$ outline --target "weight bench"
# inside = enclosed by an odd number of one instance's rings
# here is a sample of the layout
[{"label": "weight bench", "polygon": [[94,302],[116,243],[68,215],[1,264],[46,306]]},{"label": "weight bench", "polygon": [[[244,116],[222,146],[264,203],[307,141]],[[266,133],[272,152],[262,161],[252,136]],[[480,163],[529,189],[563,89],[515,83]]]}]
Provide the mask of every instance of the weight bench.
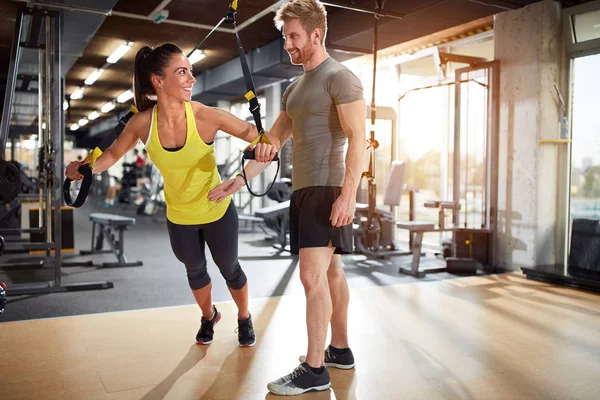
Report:
[{"label": "weight bench", "polygon": [[264,225],[264,219],[259,217],[254,216],[252,215],[239,213],[237,218],[241,221],[248,222],[252,224],[252,232],[254,232],[254,224],[258,224],[258,226],[264,233],[268,235],[268,233],[265,228]]},{"label": "weight bench", "polygon": [[396,222],[396,227],[402,229],[408,230],[411,241],[411,246],[412,260],[410,268],[400,266],[399,272],[411,275],[415,277],[424,277],[426,273],[443,272],[448,268],[435,268],[424,270],[419,270],[419,264],[422,253],[422,243],[424,232],[434,232],[453,231],[453,227],[447,227],[445,222],[447,210],[460,210],[461,206],[452,202],[440,201],[434,201],[428,201],[424,203],[424,207],[429,208],[435,208],[439,209],[438,216],[438,228],[434,223],[422,222]]},{"label": "weight bench", "polygon": [[[130,226],[135,224],[135,218],[127,217],[118,215],[103,213],[91,213],[89,219],[93,222],[92,235],[92,241],[91,250],[87,251],[81,251],[80,254],[85,255],[105,253],[114,253],[119,262],[107,263],[103,263],[101,267],[117,267],[140,266],[144,264],[140,261],[127,262],[124,252],[124,231]],[[111,249],[102,249],[105,238]],[[99,225],[98,234],[96,236],[96,225]],[[115,231],[118,232],[118,239],[115,239]]]},{"label": "weight bench", "polygon": [[[290,201],[288,200],[274,205],[262,208],[254,212],[254,216],[260,218],[264,221],[265,225],[275,231],[277,234],[276,240],[278,245],[280,246],[279,250],[283,251],[287,245],[287,234],[289,230],[289,213]],[[280,215],[284,218],[279,219]]]},{"label": "weight bench", "polygon": [[426,222],[406,221],[408,222],[396,222],[397,228],[408,230],[410,239],[412,259],[410,268],[402,266],[399,267],[399,272],[407,274],[416,277],[424,277],[428,273],[445,271],[445,268],[435,269],[429,269],[426,271],[419,269],[419,264],[422,253],[422,242],[424,233],[429,232],[436,231],[434,224]]}]

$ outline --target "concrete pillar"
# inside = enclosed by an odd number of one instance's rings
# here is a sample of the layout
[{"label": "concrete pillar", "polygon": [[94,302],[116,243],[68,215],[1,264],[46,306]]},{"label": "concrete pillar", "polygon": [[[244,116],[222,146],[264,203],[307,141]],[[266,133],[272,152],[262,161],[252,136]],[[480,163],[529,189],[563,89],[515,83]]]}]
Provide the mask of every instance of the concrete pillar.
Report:
[{"label": "concrete pillar", "polygon": [[559,101],[554,88],[555,83],[564,92],[562,69],[564,49],[561,32],[561,7],[558,2],[545,0],[523,8],[496,15],[494,25],[495,57],[501,61],[499,132],[499,218],[496,247],[496,265],[507,270],[517,270],[522,266],[561,263],[562,257],[560,244],[564,239],[564,232],[557,228],[557,221],[563,211],[561,198],[564,187],[561,183],[564,177],[562,169],[567,167],[561,159],[563,155],[559,145],[538,143],[540,139],[559,138],[558,124],[562,115]]}]

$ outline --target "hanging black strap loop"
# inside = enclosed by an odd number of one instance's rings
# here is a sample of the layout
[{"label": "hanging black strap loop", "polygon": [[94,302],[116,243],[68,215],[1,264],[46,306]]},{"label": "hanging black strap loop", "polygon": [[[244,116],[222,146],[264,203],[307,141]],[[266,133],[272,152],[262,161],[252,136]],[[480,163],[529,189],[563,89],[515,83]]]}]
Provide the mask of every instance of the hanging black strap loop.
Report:
[{"label": "hanging black strap loop", "polygon": [[253,79],[237,29],[235,16],[238,8],[238,0],[233,0],[226,15],[219,22],[208,34],[188,55],[188,57],[195,51],[199,49],[212,33],[223,23],[231,24],[234,28],[237,42],[238,51],[242,69],[246,90],[245,97],[249,103],[249,109],[253,117],[259,136],[256,140],[251,143],[246,150],[243,151],[242,160],[242,175],[246,186],[251,195],[258,197],[265,196],[271,189],[276,181],[280,166],[280,159],[277,153],[272,161],[277,161],[277,171],[272,183],[264,193],[258,194],[252,191],[246,176],[245,165],[245,161],[255,159],[254,154],[254,149],[249,149],[254,146],[261,140],[264,133],[260,108],[260,104],[257,97]]},{"label": "hanging black strap loop", "polygon": [[96,148],[85,158],[84,163],[79,167],[78,171],[83,175],[83,179],[79,191],[75,200],[72,200],[71,195],[71,181],[69,178],[65,178],[63,185],[63,196],[66,205],[77,208],[81,207],[87,198],[93,179],[92,168],[95,161],[117,138],[121,134],[130,118],[137,112],[137,108],[133,105],[130,110],[125,116],[120,119],[118,124],[108,136],[104,138]]}]

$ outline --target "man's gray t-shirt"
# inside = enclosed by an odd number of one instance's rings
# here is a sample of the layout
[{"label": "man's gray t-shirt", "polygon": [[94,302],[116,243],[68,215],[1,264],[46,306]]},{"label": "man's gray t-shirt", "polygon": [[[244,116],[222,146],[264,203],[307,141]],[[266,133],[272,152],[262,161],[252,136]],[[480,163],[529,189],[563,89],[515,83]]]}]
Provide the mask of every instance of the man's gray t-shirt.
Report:
[{"label": "man's gray t-shirt", "polygon": [[286,89],[282,101],[282,110],[287,112],[293,123],[293,169],[292,173],[293,191],[312,186],[343,186],[345,173],[345,148],[347,137],[342,128],[336,106],[363,99],[363,89],[360,81],[346,66],[330,57],[314,69],[306,72]]}]

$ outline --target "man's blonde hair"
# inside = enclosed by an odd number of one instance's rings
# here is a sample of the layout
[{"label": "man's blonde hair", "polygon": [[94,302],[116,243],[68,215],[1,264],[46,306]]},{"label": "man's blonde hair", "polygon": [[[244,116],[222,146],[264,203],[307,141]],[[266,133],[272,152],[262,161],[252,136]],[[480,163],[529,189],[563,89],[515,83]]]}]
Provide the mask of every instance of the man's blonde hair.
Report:
[{"label": "man's blonde hair", "polygon": [[305,31],[310,35],[317,28],[321,29],[323,33],[321,41],[321,44],[324,44],[327,31],[327,13],[323,4],[317,0],[293,0],[282,5],[278,10],[274,19],[275,25],[280,31],[284,23],[296,19],[298,19]]}]

